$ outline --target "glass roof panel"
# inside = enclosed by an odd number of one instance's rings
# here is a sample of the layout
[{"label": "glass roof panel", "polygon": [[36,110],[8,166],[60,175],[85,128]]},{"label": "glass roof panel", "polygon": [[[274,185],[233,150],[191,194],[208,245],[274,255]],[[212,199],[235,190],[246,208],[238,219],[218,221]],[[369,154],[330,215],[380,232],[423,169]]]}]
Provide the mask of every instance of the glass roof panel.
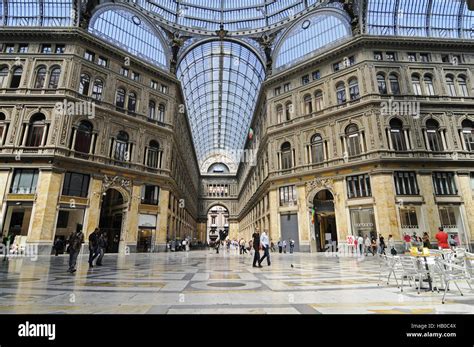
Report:
[{"label": "glass roof panel", "polygon": [[351,31],[349,23],[344,21],[339,17],[330,13],[323,12],[304,19],[297,24],[285,38],[277,52],[277,56],[275,64],[276,69],[282,67],[288,64],[299,60],[311,53],[313,54],[318,51],[351,36]]},{"label": "glass roof panel", "polygon": [[[0,16],[6,15],[6,18],[2,18],[2,24],[6,21],[6,25],[11,26],[43,26],[47,27],[72,26],[75,24],[75,13],[73,5],[73,0],[9,0],[5,2],[0,3]],[[7,6],[4,10],[3,6]]]},{"label": "glass roof panel", "polygon": [[468,10],[465,0],[458,0],[454,1],[446,0],[368,0],[366,19],[366,32],[375,35],[391,35],[448,38],[473,38],[474,23],[473,21],[474,13]]},{"label": "glass roof panel", "polygon": [[178,68],[177,75],[182,83],[190,123],[198,159],[202,164],[211,154],[226,152],[230,154],[243,149],[258,95],[264,76],[264,67],[255,54],[246,47],[236,42],[222,41],[212,41],[197,46],[185,55]]},{"label": "glass roof panel", "polygon": [[134,4],[173,23],[191,28],[212,31],[218,30],[223,23],[225,29],[231,31],[242,31],[262,28],[293,17],[310,6],[320,3],[315,0],[306,1],[302,0],[221,0],[217,1],[201,0],[168,0],[164,1],[154,0],[122,0]]},{"label": "glass roof panel", "polygon": [[158,65],[165,68],[168,64],[167,57],[162,43],[157,32],[152,29],[144,19],[130,11],[115,8],[102,11],[98,11],[91,20],[89,31],[96,36],[100,37],[134,55],[147,61]]}]

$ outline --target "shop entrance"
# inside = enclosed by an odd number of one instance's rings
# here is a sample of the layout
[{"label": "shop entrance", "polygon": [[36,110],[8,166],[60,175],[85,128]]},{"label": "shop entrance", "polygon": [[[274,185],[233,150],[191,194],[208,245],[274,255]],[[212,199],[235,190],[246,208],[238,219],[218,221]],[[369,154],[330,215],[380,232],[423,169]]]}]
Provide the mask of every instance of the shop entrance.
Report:
[{"label": "shop entrance", "polygon": [[118,191],[114,189],[108,189],[103,198],[100,215],[99,228],[101,232],[105,232],[107,236],[107,244],[106,253],[118,253],[121,231],[122,233],[122,223],[124,211],[127,207],[124,201],[122,194]]},{"label": "shop entrance", "polygon": [[7,206],[7,212],[5,217],[4,229],[2,233],[4,237],[10,234],[13,236],[12,241],[15,236],[23,237],[27,237],[31,218],[32,207],[32,203],[18,202],[9,202]]},{"label": "shop entrance", "polygon": [[322,252],[326,250],[327,246],[338,242],[337,236],[336,221],[333,194],[328,190],[322,190],[315,195],[313,202],[313,207],[315,212],[314,223],[314,230],[315,234],[317,251]]},{"label": "shop entrance", "polygon": [[137,248],[137,252],[140,253],[151,252],[152,250],[153,240],[153,230],[151,229],[142,229],[138,231]]}]

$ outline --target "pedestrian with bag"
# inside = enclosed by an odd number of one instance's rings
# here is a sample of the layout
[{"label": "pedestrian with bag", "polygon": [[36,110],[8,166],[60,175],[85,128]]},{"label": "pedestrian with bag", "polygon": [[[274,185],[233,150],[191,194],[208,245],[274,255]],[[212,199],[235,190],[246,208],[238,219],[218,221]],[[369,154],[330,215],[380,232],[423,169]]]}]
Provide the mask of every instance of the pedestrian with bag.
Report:
[{"label": "pedestrian with bag", "polygon": [[84,241],[84,235],[82,232],[82,226],[81,224],[77,224],[75,232],[72,232],[69,238],[69,267],[68,271],[73,274],[76,270],[76,268],[77,258],[81,250],[82,244]]}]

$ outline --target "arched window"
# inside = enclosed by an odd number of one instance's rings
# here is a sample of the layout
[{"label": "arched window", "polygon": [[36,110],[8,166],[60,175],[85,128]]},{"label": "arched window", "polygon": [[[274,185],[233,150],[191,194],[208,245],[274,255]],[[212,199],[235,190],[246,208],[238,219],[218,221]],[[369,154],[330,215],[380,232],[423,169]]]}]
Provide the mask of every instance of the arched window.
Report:
[{"label": "arched window", "polygon": [[85,153],[89,153],[91,149],[92,141],[92,134],[93,128],[92,124],[86,121],[81,121],[76,131],[76,136],[75,140],[74,149],[76,152]]},{"label": "arched window", "polygon": [[431,119],[426,122],[426,132],[428,149],[432,151],[441,152],[439,151],[444,151],[444,149],[441,132],[439,128],[439,124],[436,120],[432,119]]},{"label": "arched window", "polygon": [[34,88],[40,89],[44,88],[46,77],[46,75],[47,71],[45,66],[42,66],[37,69],[35,81],[34,86]]},{"label": "arched window", "polygon": [[359,130],[357,125],[353,124],[351,124],[345,129],[347,148],[347,153],[349,157],[360,155],[362,151],[361,147],[361,143]]},{"label": "arched window", "polygon": [[137,97],[135,93],[134,92],[130,92],[128,95],[128,102],[127,107],[128,111],[133,112],[137,111],[136,110],[137,102]]},{"label": "arched window", "polygon": [[292,168],[293,164],[292,155],[292,150],[290,142],[286,142],[282,144],[281,149],[281,169],[284,170]]},{"label": "arched window", "polygon": [[340,104],[342,104],[346,102],[346,93],[345,84],[342,82],[340,82],[336,87],[337,103]]},{"label": "arched window", "polygon": [[400,88],[398,76],[392,73],[392,74],[389,75],[389,81],[391,92],[391,93],[395,95],[399,95],[400,93]]},{"label": "arched window", "polygon": [[129,161],[130,157],[129,148],[129,138],[128,134],[124,131],[120,131],[117,136],[115,142],[114,159],[120,161]]},{"label": "arched window", "polygon": [[287,121],[291,120],[293,112],[293,106],[291,102],[289,102],[286,104],[285,113],[285,117],[286,121]]},{"label": "arched window", "polygon": [[148,109],[148,118],[151,120],[156,120],[156,103],[154,101],[150,100],[149,102]]},{"label": "arched window", "polygon": [[98,78],[96,78],[93,85],[92,92],[92,98],[94,98],[96,100],[101,100],[103,92],[104,84],[102,80]]},{"label": "arched window", "polygon": [[90,77],[88,74],[82,73],[80,77],[80,81],[79,92],[81,95],[87,96],[89,95],[90,81]]},{"label": "arched window", "polygon": [[473,122],[467,119],[462,122],[462,135],[466,150],[469,151],[473,152],[474,150],[474,129]]},{"label": "arched window", "polygon": [[386,80],[384,75],[382,74],[377,74],[377,79],[378,89],[380,94],[384,95],[388,94]]},{"label": "arched window", "polygon": [[14,69],[13,72],[12,78],[10,84],[10,88],[18,88],[20,85],[21,80],[23,71],[22,67],[18,67]]},{"label": "arched window", "polygon": [[166,108],[164,104],[159,104],[158,113],[159,111],[158,117],[158,121],[160,122],[164,122],[165,120],[165,114]]},{"label": "arched window", "polygon": [[349,90],[350,100],[354,100],[359,98],[360,97],[359,90],[358,82],[356,78],[353,78],[349,80]]},{"label": "arched window", "polygon": [[32,116],[29,123],[27,134],[26,133],[27,139],[25,145],[28,147],[38,147],[42,145],[46,134],[46,130],[45,115],[39,113]]},{"label": "arched window", "polygon": [[324,143],[322,138],[320,134],[315,134],[311,139],[311,159],[312,163],[320,163],[324,161],[325,160],[324,155]]},{"label": "arched window", "polygon": [[466,77],[462,75],[459,75],[457,79],[458,84],[460,93],[462,97],[468,97],[469,95],[469,93],[467,85]]},{"label": "arched window", "polygon": [[283,107],[282,105],[278,105],[276,109],[277,117],[277,122],[279,123],[283,122]]},{"label": "arched window", "polygon": [[158,142],[153,140],[149,142],[149,144],[146,163],[148,167],[155,168],[159,168],[159,153],[160,147]]},{"label": "arched window", "polygon": [[50,76],[48,87],[50,89],[57,89],[59,84],[59,80],[61,72],[61,71],[60,67],[53,67],[51,71]]},{"label": "arched window", "polygon": [[118,88],[116,92],[115,105],[118,107],[123,109],[125,106],[125,99],[126,93],[125,89],[121,88]]},{"label": "arched window", "polygon": [[305,114],[311,114],[313,110],[312,109],[312,99],[311,95],[305,95],[304,98],[304,106]]},{"label": "arched window", "polygon": [[456,89],[454,81],[454,77],[451,75],[446,75],[446,84],[448,92],[448,95],[452,97],[456,97],[457,95]]},{"label": "arched window", "polygon": [[434,96],[435,95],[435,91],[434,87],[433,80],[432,76],[428,74],[427,73],[424,77],[424,82],[425,90],[426,94],[430,96]]},{"label": "arched window", "polygon": [[412,85],[413,91],[415,95],[422,95],[422,91],[421,86],[420,79],[419,75],[414,74],[413,76],[412,74]]},{"label": "arched window", "polygon": [[8,77],[8,71],[9,73],[8,67],[5,66],[0,68],[0,88],[4,88]]},{"label": "arched window", "polygon": [[405,135],[403,129],[403,124],[401,120],[397,118],[395,118],[390,121],[390,132],[391,148],[396,151],[406,151],[407,149],[407,145]]},{"label": "arched window", "polygon": [[317,112],[322,110],[323,108],[323,95],[322,91],[316,91],[315,96],[315,111]]}]

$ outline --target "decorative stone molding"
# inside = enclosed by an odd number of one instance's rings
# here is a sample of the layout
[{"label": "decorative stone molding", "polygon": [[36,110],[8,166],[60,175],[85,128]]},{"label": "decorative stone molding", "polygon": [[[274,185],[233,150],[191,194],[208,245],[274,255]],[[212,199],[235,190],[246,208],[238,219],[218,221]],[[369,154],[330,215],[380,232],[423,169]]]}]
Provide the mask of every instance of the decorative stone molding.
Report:
[{"label": "decorative stone molding", "polygon": [[104,176],[102,180],[102,191],[105,192],[109,189],[116,189],[122,193],[126,192],[128,194],[123,194],[124,202],[128,202],[129,198],[132,194],[131,192],[132,188],[132,184],[131,180],[120,176],[115,176],[111,178],[109,176],[105,175]]}]

